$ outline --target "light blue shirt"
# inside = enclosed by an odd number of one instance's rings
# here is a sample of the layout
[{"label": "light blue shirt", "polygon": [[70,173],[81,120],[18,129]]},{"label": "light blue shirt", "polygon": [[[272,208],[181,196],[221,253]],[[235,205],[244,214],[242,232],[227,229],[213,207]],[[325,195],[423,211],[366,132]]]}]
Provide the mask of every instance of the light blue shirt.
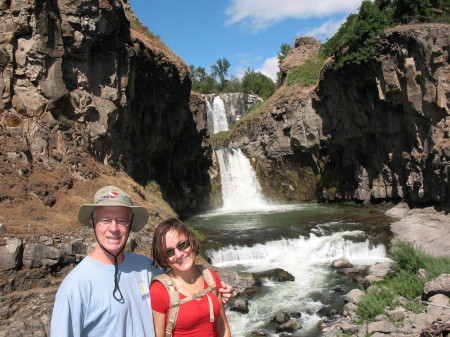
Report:
[{"label": "light blue shirt", "polygon": [[89,257],[85,257],[67,276],[62,283],[57,292],[51,320],[51,337],[113,336],[134,337],[154,337],[154,331],[149,289],[152,278],[163,271],[151,264],[151,259],[141,255],[125,252],[124,260],[119,266],[119,286],[124,299],[120,303],[113,297],[114,283],[114,266],[103,264]]}]

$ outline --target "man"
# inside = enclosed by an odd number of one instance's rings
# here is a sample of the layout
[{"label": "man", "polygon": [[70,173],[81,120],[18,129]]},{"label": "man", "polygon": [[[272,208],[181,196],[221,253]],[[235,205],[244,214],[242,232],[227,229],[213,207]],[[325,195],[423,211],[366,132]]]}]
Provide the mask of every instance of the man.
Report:
[{"label": "man", "polygon": [[[149,216],[147,210],[140,206],[133,206],[130,196],[117,186],[106,186],[96,192],[93,204],[81,205],[78,212],[78,221],[94,229],[97,245],[92,253],[81,261],[66,277],[59,288],[56,297],[51,320],[51,337],[76,336],[112,336],[135,337],[154,337],[154,331],[149,289],[152,278],[164,271],[154,266],[151,259],[141,255],[123,251],[131,231],[137,232],[145,226]],[[223,284],[227,289],[220,289],[227,301],[232,290],[228,285]]]}]

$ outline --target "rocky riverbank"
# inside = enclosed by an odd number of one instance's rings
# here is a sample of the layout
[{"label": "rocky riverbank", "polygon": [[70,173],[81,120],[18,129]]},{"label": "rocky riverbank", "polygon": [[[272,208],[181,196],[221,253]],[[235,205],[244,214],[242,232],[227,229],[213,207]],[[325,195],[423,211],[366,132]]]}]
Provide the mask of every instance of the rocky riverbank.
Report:
[{"label": "rocky riverbank", "polygon": [[[444,274],[426,283],[420,300],[426,305],[422,312],[418,313],[407,309],[407,299],[398,296],[391,307],[386,311],[386,315],[377,315],[373,322],[364,322],[356,313],[357,306],[364,292],[359,289],[354,289],[347,294],[343,296],[344,305],[342,316],[331,316],[320,322],[324,337],[347,336],[360,336],[383,337],[387,336],[410,337],[447,336],[450,331],[450,274]],[[450,211],[429,207],[421,209],[410,209],[407,204],[400,203],[385,213],[390,216],[399,219],[390,225],[395,238],[411,242],[417,247],[432,255],[439,256],[450,256]],[[366,280],[371,277],[367,276]]]}]

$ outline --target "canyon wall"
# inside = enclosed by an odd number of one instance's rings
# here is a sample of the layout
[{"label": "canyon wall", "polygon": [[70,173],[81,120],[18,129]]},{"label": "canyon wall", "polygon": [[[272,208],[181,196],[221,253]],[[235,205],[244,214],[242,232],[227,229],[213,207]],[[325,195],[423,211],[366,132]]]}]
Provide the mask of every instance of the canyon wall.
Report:
[{"label": "canyon wall", "polygon": [[[359,202],[375,202],[404,199],[414,205],[431,204],[450,205],[450,81],[449,48],[450,24],[420,24],[393,28],[376,41],[376,59],[366,64],[347,66],[338,70],[333,69],[331,60],[326,64],[316,87],[306,88],[295,85],[281,87],[264,106],[262,115],[257,121],[251,120],[238,127],[227,141],[229,147],[242,147],[254,160],[267,194],[280,198],[300,200],[351,200]],[[284,185],[272,184],[273,181],[284,181]]]},{"label": "canyon wall", "polygon": [[[13,195],[10,183],[16,181],[15,185],[26,191],[38,169],[49,172],[59,167],[65,179],[89,180],[102,173],[90,166],[90,158],[115,170],[123,170],[142,186],[157,183],[166,199],[179,213],[205,207],[203,196],[208,194],[210,160],[208,156],[207,132],[203,117],[194,115],[189,106],[191,82],[187,65],[151,33],[136,29],[130,29],[130,23],[135,26],[138,22],[128,3],[117,0],[49,1],[35,0],[0,0],[1,25],[0,30],[0,124],[2,140],[1,158],[2,174],[0,181],[2,193],[0,199],[15,203],[27,202],[27,193]],[[47,190],[58,189],[55,182],[47,182]],[[53,201],[47,202],[50,207]]]}]

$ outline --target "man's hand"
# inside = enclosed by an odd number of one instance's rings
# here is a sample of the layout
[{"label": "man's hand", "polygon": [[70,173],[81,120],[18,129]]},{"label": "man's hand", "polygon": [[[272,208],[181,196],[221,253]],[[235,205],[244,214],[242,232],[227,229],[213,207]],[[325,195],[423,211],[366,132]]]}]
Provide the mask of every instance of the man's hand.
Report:
[{"label": "man's hand", "polygon": [[227,303],[230,298],[234,295],[233,292],[234,288],[228,284],[222,281],[221,284],[222,287],[218,290],[221,294],[223,303]]}]

